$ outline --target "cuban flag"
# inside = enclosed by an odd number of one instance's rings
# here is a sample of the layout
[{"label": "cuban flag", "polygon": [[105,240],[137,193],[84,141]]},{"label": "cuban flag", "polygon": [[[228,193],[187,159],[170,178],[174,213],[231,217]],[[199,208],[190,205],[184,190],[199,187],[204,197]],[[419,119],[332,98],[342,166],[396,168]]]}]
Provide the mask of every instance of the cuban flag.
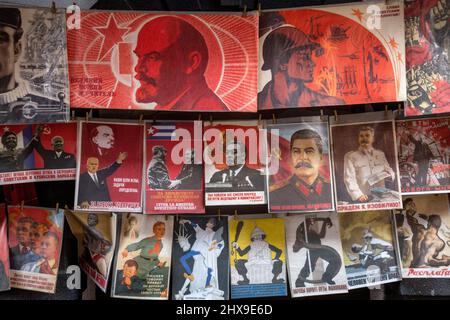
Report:
[{"label": "cuban flag", "polygon": [[154,123],[156,124],[151,124],[147,125],[147,140],[168,140],[168,141],[172,140],[175,136],[176,124],[174,123],[168,123],[160,124]]}]

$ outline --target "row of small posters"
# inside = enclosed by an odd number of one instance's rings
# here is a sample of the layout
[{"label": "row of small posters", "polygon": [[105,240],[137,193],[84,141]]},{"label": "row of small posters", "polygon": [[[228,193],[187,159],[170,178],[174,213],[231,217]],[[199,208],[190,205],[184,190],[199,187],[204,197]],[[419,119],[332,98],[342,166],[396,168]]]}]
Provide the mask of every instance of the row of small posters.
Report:
[{"label": "row of small posters", "polygon": [[[448,37],[450,26],[447,18],[448,4],[445,0],[428,1],[424,6],[420,0],[406,1],[355,3],[271,11],[251,12],[244,16],[236,13],[196,13],[186,14],[109,11],[56,12],[43,8],[0,8],[0,24],[11,28],[6,72],[7,80],[0,87],[0,123],[26,123],[63,122],[69,120],[69,108],[162,110],[179,111],[255,112],[259,110],[286,108],[335,106],[400,101],[407,101],[405,112],[407,116],[450,112],[450,75]],[[152,63],[156,58],[161,64],[161,69]]]},{"label": "row of small posters", "polygon": [[[110,282],[112,297],[134,299],[215,300],[281,296],[287,296],[288,282],[291,297],[346,293],[350,289],[366,287],[373,288],[381,284],[399,281],[403,278],[450,278],[450,211],[448,194],[404,197],[404,210],[336,213],[326,212],[298,215],[287,215],[275,218],[268,214],[240,216],[187,216],[179,217],[156,215],[72,212],[67,210],[65,214],[71,229],[78,240],[79,265],[105,293]],[[58,273],[64,215],[63,210],[32,207],[8,206],[9,241],[7,237],[5,206],[2,204],[0,215],[0,290],[7,290],[11,287],[50,293],[54,293]],[[169,292],[170,278],[173,283]]]},{"label": "row of small posters", "polygon": [[205,213],[205,206],[244,205],[259,205],[268,203],[270,213],[292,212],[393,210],[402,208],[401,195],[429,193],[447,193],[450,189],[449,136],[449,117],[394,121],[391,113],[376,112],[368,114],[354,114],[329,118],[319,117],[279,119],[276,124],[268,123],[264,126],[256,120],[215,122],[187,121],[156,121],[141,123],[82,121],[57,124],[0,126],[2,146],[0,150],[0,185],[39,181],[76,180],[74,208],[78,211],[139,212],[150,214]]}]

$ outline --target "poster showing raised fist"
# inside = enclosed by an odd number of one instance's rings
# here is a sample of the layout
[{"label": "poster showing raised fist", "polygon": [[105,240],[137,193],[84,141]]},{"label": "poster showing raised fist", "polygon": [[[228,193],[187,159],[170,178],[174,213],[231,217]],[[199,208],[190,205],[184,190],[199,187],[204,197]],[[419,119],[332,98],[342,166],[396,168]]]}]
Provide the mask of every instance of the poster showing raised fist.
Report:
[{"label": "poster showing raised fist", "polygon": [[405,44],[403,1],[372,1],[368,3],[356,2],[345,4],[267,11],[262,14],[260,20],[260,39],[258,105],[259,110],[286,108],[297,108],[402,101],[406,100]]},{"label": "poster showing raised fist", "polygon": [[62,122],[69,120],[69,92],[66,37],[66,25],[65,14],[63,10],[58,10],[54,12],[49,8],[21,8],[1,7],[0,12],[0,27],[2,31],[2,49],[0,53],[1,64],[0,73],[0,124]]},{"label": "poster showing raised fist", "polygon": [[396,129],[398,148],[398,159],[401,178],[402,194],[445,193],[450,192],[450,118],[445,118],[420,119],[410,120],[400,120],[396,121]]},{"label": "poster showing raised fist", "polygon": [[81,13],[81,28],[68,30],[67,39],[70,80],[70,98],[71,106],[81,108],[140,109],[174,111],[211,111],[224,112],[228,111],[257,112],[258,26],[258,14],[250,13],[245,17],[240,14],[221,13],[192,14],[93,11]]},{"label": "poster showing raised fist", "polygon": [[0,125],[0,134],[1,138],[0,151],[0,185],[45,181],[70,180],[75,180],[76,170],[77,142],[77,122],[69,122],[67,123],[57,123],[18,125]]},{"label": "poster showing raised fist", "polygon": [[74,210],[117,212],[142,212],[142,207],[141,203],[142,193],[143,159],[143,124],[85,121],[81,121],[78,136],[78,162]]}]

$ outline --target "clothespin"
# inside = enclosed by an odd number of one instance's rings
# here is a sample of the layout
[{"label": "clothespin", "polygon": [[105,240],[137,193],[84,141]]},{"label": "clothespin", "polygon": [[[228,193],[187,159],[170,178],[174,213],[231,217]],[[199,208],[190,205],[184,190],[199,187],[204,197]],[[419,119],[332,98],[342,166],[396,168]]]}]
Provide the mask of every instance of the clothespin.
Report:
[{"label": "clothespin", "polygon": [[142,113],[139,118],[139,124],[143,124],[143,119],[144,115]]},{"label": "clothespin", "polygon": [[398,113],[401,113],[402,106],[401,103],[398,103]]},{"label": "clothespin", "polygon": [[261,3],[262,2],[258,2],[258,15],[260,16],[262,14]]},{"label": "clothespin", "polygon": [[324,113],[323,109],[320,109],[320,119],[323,120]]},{"label": "clothespin", "polygon": [[387,118],[388,114],[388,105],[385,105],[385,115]]},{"label": "clothespin", "polygon": [[23,214],[24,203],[23,199],[20,204],[20,214]]},{"label": "clothespin", "polygon": [[276,124],[276,118],[275,114],[272,114],[272,123],[275,124]]},{"label": "clothespin", "polygon": [[238,220],[238,216],[237,211],[235,208],[234,215],[234,219],[237,220]]},{"label": "clothespin", "polygon": [[88,122],[89,118],[89,112],[86,112],[86,117],[85,121]]},{"label": "clothespin", "polygon": [[257,121],[258,126],[260,126],[262,119],[262,114],[259,114],[258,123]]},{"label": "clothespin", "polygon": [[75,112],[76,111],[72,110],[71,115],[71,120],[73,120],[74,122],[75,118]]},{"label": "clothespin", "polygon": [[201,121],[202,119],[202,117],[201,112],[198,116],[198,121]]},{"label": "clothespin", "polygon": [[51,12],[54,14],[58,13],[57,12],[56,5],[55,1],[52,1]]},{"label": "clothespin", "polygon": [[179,221],[179,214],[177,212],[176,217],[176,221]]},{"label": "clothespin", "polygon": [[335,108],[334,112],[335,122],[337,122],[338,118],[337,110]]},{"label": "clothespin", "polygon": [[218,218],[220,221],[221,217],[221,210],[222,209],[218,208]]},{"label": "clothespin", "polygon": [[209,123],[210,121],[210,126],[214,125],[213,124],[212,114],[211,116],[210,114]]},{"label": "clothespin", "polygon": [[247,17],[247,6],[245,3],[244,7],[242,17],[245,17],[243,18]]},{"label": "clothespin", "polygon": [[165,217],[165,221],[168,221],[168,215],[166,213]]}]

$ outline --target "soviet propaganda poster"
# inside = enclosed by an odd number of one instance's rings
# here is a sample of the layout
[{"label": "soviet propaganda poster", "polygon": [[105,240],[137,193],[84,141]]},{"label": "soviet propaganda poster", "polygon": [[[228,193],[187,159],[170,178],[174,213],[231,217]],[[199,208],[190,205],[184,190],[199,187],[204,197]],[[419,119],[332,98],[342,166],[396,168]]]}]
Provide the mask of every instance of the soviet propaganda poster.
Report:
[{"label": "soviet propaganda poster", "polygon": [[69,30],[67,36],[71,92],[71,105],[84,108],[143,109],[179,111],[239,111],[256,112],[258,48],[257,40],[258,26],[258,15],[249,13],[245,18],[240,14],[187,14],[96,11],[97,12],[81,12],[81,22],[82,28]]},{"label": "soviet propaganda poster", "polygon": [[404,46],[405,40],[403,18],[403,1],[395,1],[388,4],[379,1],[368,3],[357,3],[268,11],[262,13],[260,23],[260,59],[258,98],[258,108],[262,110],[282,108],[297,108],[333,105],[333,106],[393,101],[404,101],[406,97],[405,52]]}]

